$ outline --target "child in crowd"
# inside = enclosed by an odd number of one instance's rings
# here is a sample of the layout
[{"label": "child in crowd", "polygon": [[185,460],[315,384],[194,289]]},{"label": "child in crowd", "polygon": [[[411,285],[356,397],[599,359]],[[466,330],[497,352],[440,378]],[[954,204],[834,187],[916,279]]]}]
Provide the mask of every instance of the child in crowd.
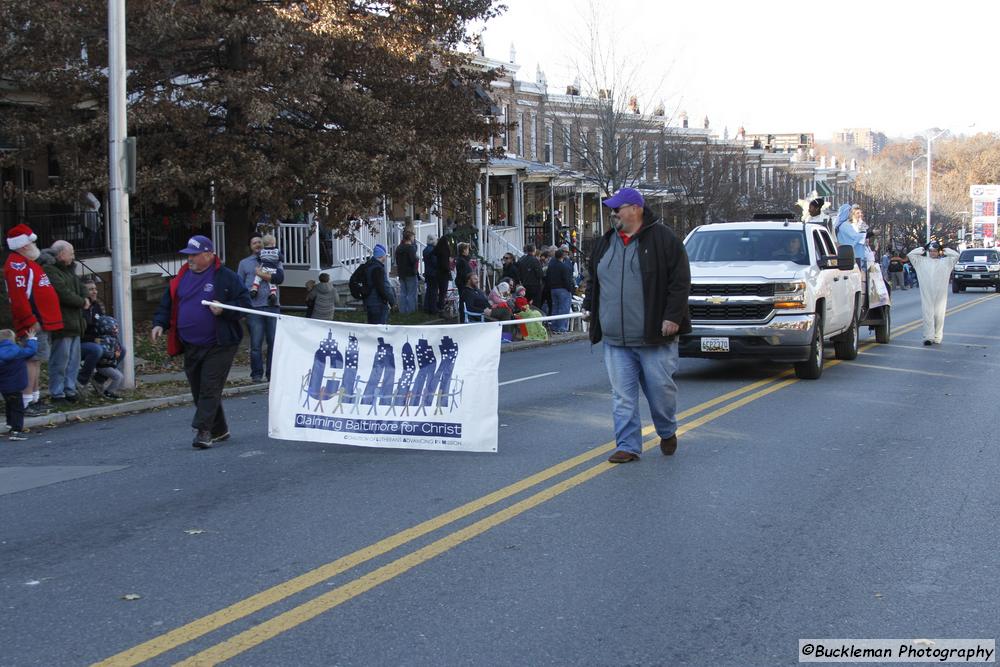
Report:
[{"label": "child in crowd", "polygon": [[118,367],[124,352],[119,339],[119,331],[116,319],[105,315],[95,319],[95,327],[99,336],[96,340],[102,347],[103,351],[101,358],[98,362],[93,381],[100,395],[109,400],[120,401],[124,398],[117,393],[124,381],[124,376]]},{"label": "child in crowd", "polygon": [[[263,245],[258,255],[258,262],[262,270],[269,275],[275,274],[279,270],[279,265],[283,260],[281,251],[276,244],[276,237],[272,234],[265,234],[261,239]],[[278,287],[272,283],[268,282],[270,293],[268,297],[268,305],[277,305],[277,297]],[[250,292],[251,297],[256,297],[263,281],[259,275],[255,275]]]},{"label": "child in crowd", "polygon": [[0,334],[0,392],[4,398],[6,414],[6,422],[9,427],[8,439],[12,441],[23,441],[27,439],[24,433],[24,425],[25,409],[21,393],[28,383],[26,360],[31,359],[37,352],[37,338],[32,334],[26,341],[23,347],[16,342],[15,333],[9,329],[1,329]]},{"label": "child in crowd", "polygon": [[307,280],[305,284],[306,293],[305,300],[305,318],[311,318],[314,310],[316,296],[314,292],[316,285],[316,280]]}]

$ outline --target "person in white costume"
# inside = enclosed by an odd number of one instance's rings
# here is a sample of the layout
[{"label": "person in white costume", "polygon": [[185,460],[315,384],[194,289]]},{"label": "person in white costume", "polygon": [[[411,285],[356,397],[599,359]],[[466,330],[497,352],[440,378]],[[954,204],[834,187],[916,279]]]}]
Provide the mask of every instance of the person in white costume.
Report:
[{"label": "person in white costume", "polygon": [[921,299],[923,322],[923,331],[924,345],[940,344],[942,342],[949,278],[953,268],[957,262],[959,255],[954,249],[943,248],[938,242],[933,241],[925,247],[919,247],[911,251],[907,256],[917,275]]}]

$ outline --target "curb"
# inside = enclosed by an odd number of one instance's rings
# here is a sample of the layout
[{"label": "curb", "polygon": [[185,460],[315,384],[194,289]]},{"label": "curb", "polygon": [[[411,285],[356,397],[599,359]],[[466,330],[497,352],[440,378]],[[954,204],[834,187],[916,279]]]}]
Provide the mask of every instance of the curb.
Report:
[{"label": "curb", "polygon": [[[62,424],[70,424],[97,417],[106,417],[145,411],[170,406],[187,404],[191,402],[191,394],[176,395],[138,400],[65,412],[58,412],[39,417],[25,418],[25,427],[37,427],[54,426]],[[267,389],[269,385],[265,383],[225,388],[222,396],[231,396],[262,391]]]}]

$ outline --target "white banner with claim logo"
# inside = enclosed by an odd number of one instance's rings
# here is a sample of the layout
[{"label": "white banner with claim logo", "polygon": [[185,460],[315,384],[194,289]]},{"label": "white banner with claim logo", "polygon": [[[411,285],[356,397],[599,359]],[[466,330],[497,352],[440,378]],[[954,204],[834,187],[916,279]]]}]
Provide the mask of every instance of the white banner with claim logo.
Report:
[{"label": "white banner with claim logo", "polygon": [[284,316],[277,323],[269,398],[269,434],[271,438],[375,447],[496,453],[498,437],[498,372],[501,331],[499,324],[481,324],[411,327],[344,323]]}]

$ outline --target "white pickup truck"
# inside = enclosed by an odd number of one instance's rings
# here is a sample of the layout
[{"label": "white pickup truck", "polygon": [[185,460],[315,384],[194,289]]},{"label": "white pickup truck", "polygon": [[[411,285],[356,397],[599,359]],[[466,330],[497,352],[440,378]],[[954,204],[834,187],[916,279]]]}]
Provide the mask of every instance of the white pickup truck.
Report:
[{"label": "white pickup truck", "polygon": [[822,375],[825,341],[833,341],[837,359],[851,360],[858,355],[860,325],[872,326],[880,343],[888,343],[890,326],[889,305],[868,310],[866,275],[857,267],[851,246],[839,247],[824,225],[785,220],[764,221],[710,224],[695,228],[684,241],[691,268],[691,291],[689,301],[693,332],[680,338],[680,356],[711,358],[755,358],[794,363],[796,377],[814,380]]}]

